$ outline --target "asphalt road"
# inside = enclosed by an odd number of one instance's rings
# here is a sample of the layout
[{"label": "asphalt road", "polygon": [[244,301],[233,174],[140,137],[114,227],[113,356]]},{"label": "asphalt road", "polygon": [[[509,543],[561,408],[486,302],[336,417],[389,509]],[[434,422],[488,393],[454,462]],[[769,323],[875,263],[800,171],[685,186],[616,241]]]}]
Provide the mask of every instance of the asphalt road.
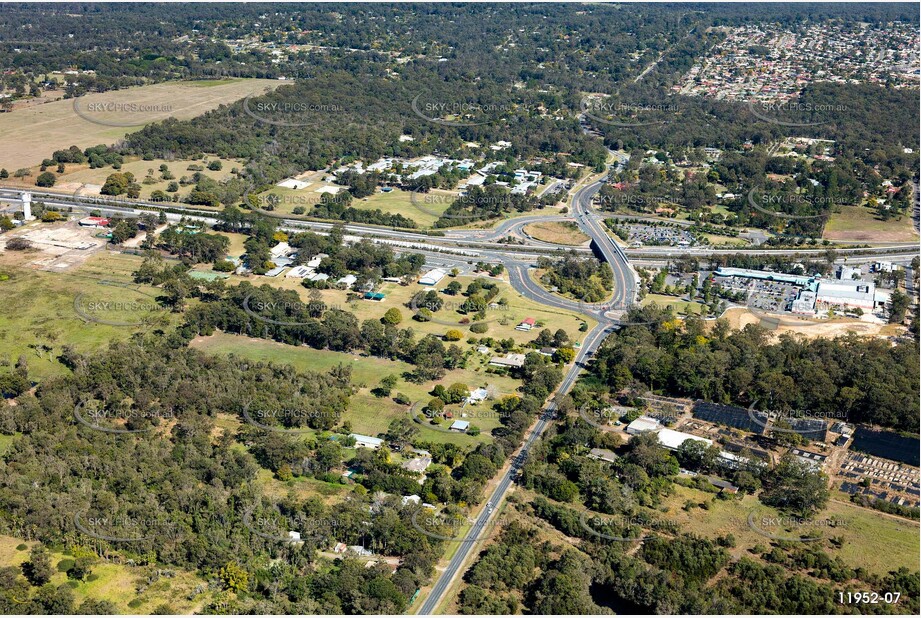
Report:
[{"label": "asphalt road", "polygon": [[[468,248],[472,251],[508,252],[509,246],[496,242],[500,238],[508,235],[508,231],[535,221],[564,220],[575,220],[585,232],[589,233],[574,213],[574,217],[521,217],[501,222],[495,230],[476,231],[446,230],[444,237],[378,226],[348,223],[343,226],[347,234],[369,237],[381,241],[392,239],[403,243],[414,242],[432,245],[450,245]],[[104,213],[117,213],[128,216],[137,216],[166,206],[172,209],[187,211],[189,217],[211,223],[216,220],[216,213],[205,212],[195,207],[176,203],[167,204],[120,198],[103,199],[97,196],[76,196],[72,194],[32,190],[33,202],[41,201],[56,207],[83,210],[98,210]],[[326,231],[338,224],[278,217],[280,228],[291,230],[303,230]],[[660,256],[664,258],[688,253],[688,249],[673,247],[645,247],[641,249],[628,249],[626,254],[640,256]],[[690,250],[693,254],[701,257],[724,254],[763,254],[765,249],[735,249],[710,249]],[[551,249],[582,252],[587,250],[582,247],[565,247],[537,241],[528,241],[527,247],[516,246],[515,249],[532,249],[536,252]],[[17,202],[24,189],[0,186],[0,204]],[[771,250],[772,255],[824,255],[826,249],[791,249]],[[573,205],[581,203],[590,204],[590,199],[598,187],[597,183],[578,191]],[[893,243],[873,248],[880,251],[912,251],[918,243]],[[865,252],[866,248],[838,248],[837,253],[844,254]],[[593,237],[604,238],[603,223],[597,222],[598,231],[588,234]],[[179,215],[169,213],[170,221],[180,219]],[[613,247],[620,253],[626,258],[622,248]]]},{"label": "asphalt road", "polygon": [[[437,608],[451,584],[459,574],[465,562],[485,531],[489,529],[489,521],[493,514],[489,508],[483,508],[475,521],[468,534],[435,584],[418,613],[422,615],[431,615]],[[500,506],[520,469],[526,461],[530,450],[554,417],[556,410],[556,403],[552,399],[543,412],[526,441],[512,461],[511,465],[503,474],[489,500],[492,506]],[[574,363],[566,375],[557,391],[557,396],[563,396],[572,388],[586,359],[590,357],[613,327],[602,324],[588,333]]]},{"label": "asphalt road", "polygon": [[573,198],[573,212],[580,229],[586,234],[592,238],[592,243],[601,253],[604,259],[610,266],[613,272],[614,280],[614,293],[612,299],[612,310],[625,310],[635,302],[637,287],[637,277],[630,266],[626,255],[623,250],[606,232],[603,221],[594,212],[591,206],[592,199],[603,183],[599,182],[587,186],[579,190]]}]

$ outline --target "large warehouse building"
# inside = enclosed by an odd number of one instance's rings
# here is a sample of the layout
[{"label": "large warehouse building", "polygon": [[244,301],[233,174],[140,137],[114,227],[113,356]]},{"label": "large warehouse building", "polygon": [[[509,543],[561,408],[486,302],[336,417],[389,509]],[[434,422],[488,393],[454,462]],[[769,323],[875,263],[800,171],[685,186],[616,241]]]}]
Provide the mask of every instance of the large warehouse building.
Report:
[{"label": "large warehouse building", "polygon": [[855,280],[847,281],[819,280],[816,292],[816,303],[826,305],[859,308],[870,311],[877,307],[885,307],[889,295],[875,291],[875,283],[871,281]]}]

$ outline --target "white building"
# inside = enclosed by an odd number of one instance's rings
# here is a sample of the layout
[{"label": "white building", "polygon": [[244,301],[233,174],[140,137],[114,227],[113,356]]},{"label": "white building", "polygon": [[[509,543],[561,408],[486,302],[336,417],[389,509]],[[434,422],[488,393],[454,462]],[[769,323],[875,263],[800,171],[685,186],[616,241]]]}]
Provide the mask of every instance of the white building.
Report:
[{"label": "white building", "polygon": [[839,268],[838,275],[838,279],[844,281],[849,281],[862,278],[862,273],[860,267],[854,268],[843,265]]},{"label": "white building", "polygon": [[310,183],[293,178],[288,178],[278,183],[276,186],[284,188],[299,190],[309,187]]},{"label": "white building", "polygon": [[270,249],[270,255],[274,258],[286,256],[292,253],[292,249],[287,242],[281,242],[271,248]]},{"label": "white building", "polygon": [[357,281],[357,276],[349,274],[336,281],[337,285],[341,285],[347,288],[351,288]]},{"label": "white building", "polygon": [[518,368],[523,367],[525,360],[525,354],[521,354],[507,353],[505,357],[492,357],[489,364],[494,366],[509,367],[513,367]]},{"label": "white building", "polygon": [[677,450],[686,440],[693,440],[705,443],[708,447],[713,445],[713,441],[686,433],[672,430],[667,428],[663,428],[657,434],[658,440],[661,445],[671,450]]},{"label": "white building", "polygon": [[486,388],[481,387],[471,391],[467,399],[467,404],[475,404],[481,401],[485,401],[488,396],[488,392]]},{"label": "white building", "polygon": [[447,272],[440,268],[435,268],[422,275],[418,282],[421,285],[433,286],[438,284],[447,274]]},{"label": "white building", "polygon": [[286,278],[304,278],[314,273],[313,269],[303,265],[301,265],[293,268],[286,274]]},{"label": "white building", "polygon": [[328,257],[327,254],[320,253],[313,257],[307,262],[306,261],[306,266],[310,268],[315,269],[319,267],[323,258]]},{"label": "white building", "polygon": [[630,423],[626,428],[626,432],[631,435],[636,435],[638,434],[661,429],[661,423],[656,419],[646,416],[641,416]]},{"label": "white building", "polygon": [[831,281],[821,280],[818,284],[816,295],[817,302],[828,305],[858,308],[869,310],[885,302],[878,303],[876,299],[875,286],[874,282],[861,280],[841,281]]},{"label": "white building", "polygon": [[792,313],[801,314],[814,314],[815,310],[816,296],[815,292],[807,290],[803,290],[797,298],[792,303],[791,309]]},{"label": "white building", "polygon": [[383,443],[383,439],[353,433],[349,436],[355,439],[355,446],[358,448],[369,448],[375,450],[379,448]]}]

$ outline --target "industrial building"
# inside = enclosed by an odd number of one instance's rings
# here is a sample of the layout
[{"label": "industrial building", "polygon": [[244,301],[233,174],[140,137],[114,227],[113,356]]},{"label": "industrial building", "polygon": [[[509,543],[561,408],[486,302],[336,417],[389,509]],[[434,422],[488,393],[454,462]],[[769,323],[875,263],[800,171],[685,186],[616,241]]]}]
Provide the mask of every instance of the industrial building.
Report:
[{"label": "industrial building", "polygon": [[693,440],[705,443],[708,447],[713,445],[713,441],[690,434],[673,430],[667,428],[663,428],[657,433],[659,444],[671,450],[677,450],[686,440]]},{"label": "industrial building", "polygon": [[884,306],[888,300],[888,295],[878,294],[875,289],[875,284],[871,281],[856,280],[846,281],[840,281],[820,280],[816,290],[816,302],[820,304],[864,309],[870,311],[877,307]]},{"label": "industrial building", "polygon": [[715,276],[722,277],[739,277],[787,283],[798,286],[807,286],[814,278],[804,275],[798,275],[757,270],[749,269],[726,267],[720,266],[714,273]]},{"label": "industrial building", "polygon": [[662,427],[660,422],[653,418],[646,416],[641,416],[630,423],[626,428],[626,432],[631,435],[635,435],[657,430]]}]

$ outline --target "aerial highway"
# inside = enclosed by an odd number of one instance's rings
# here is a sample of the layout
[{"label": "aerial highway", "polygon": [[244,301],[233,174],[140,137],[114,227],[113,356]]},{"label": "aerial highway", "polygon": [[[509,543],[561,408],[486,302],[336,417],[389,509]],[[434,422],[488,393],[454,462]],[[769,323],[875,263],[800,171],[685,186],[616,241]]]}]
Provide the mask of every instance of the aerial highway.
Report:
[{"label": "aerial highway", "polygon": [[[279,220],[279,226],[288,230],[308,230],[323,232],[341,224],[347,234],[365,237],[383,242],[388,239],[405,243],[415,242],[467,248],[476,251],[540,255],[552,250],[585,253],[592,252],[588,247],[555,245],[551,243],[525,238],[525,245],[508,244],[499,241],[516,233],[526,225],[533,222],[567,220],[576,222],[596,243],[607,236],[597,214],[592,218],[594,230],[590,230],[584,221],[579,219],[576,208],[581,207],[591,209],[591,199],[601,183],[595,183],[578,191],[573,202],[573,216],[533,215],[511,218],[497,223],[495,228],[490,230],[441,230],[446,235],[442,236],[408,230],[367,224],[340,223],[283,217],[271,212],[262,213]],[[168,217],[170,221],[178,220],[181,215],[209,223],[217,220],[218,212],[178,203],[151,202],[120,197],[93,196],[59,192],[26,190],[13,187],[0,187],[0,205],[17,203],[25,191],[31,193],[35,202],[42,202],[56,208],[84,211],[98,211],[108,215],[139,216],[144,213],[169,209]],[[676,255],[689,253],[698,257],[728,254],[764,254],[767,250],[773,255],[823,255],[828,248],[767,249],[763,247],[722,249],[702,247],[683,248],[656,246],[622,249],[611,239],[609,248],[602,243],[602,250],[620,253],[623,261],[629,256],[646,258],[659,257],[666,259]],[[917,243],[906,242],[867,247],[839,247],[835,249],[839,254],[888,253],[910,253],[917,250]]]},{"label": "aerial highway", "polygon": [[624,310],[634,303],[637,290],[637,276],[630,266],[626,253],[607,233],[601,220],[592,207],[591,203],[594,196],[600,188],[603,183],[599,181],[583,188],[576,192],[572,202],[574,215],[581,230],[592,239],[592,244],[600,253],[602,258],[611,267],[614,277],[614,294],[612,300],[612,308],[620,310]]}]

